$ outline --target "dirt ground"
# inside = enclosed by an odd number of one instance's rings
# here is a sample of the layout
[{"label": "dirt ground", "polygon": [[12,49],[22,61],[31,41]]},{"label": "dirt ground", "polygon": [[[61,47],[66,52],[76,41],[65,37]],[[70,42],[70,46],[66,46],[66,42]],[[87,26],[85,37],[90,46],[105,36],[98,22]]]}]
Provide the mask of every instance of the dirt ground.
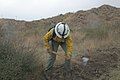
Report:
[{"label": "dirt ground", "polygon": [[[119,64],[120,57],[119,59],[120,55],[120,48],[116,47],[108,47],[110,48],[98,49],[93,52],[92,58],[86,66],[84,68],[83,66],[72,63],[72,69],[69,73],[65,73],[63,67],[64,66],[55,66],[55,67],[52,74],[49,75],[48,80],[105,80],[109,80],[109,71],[114,69],[118,68],[120,63]],[[104,79],[100,79],[100,78],[103,74],[105,76]],[[107,79],[106,78],[107,76]]]}]

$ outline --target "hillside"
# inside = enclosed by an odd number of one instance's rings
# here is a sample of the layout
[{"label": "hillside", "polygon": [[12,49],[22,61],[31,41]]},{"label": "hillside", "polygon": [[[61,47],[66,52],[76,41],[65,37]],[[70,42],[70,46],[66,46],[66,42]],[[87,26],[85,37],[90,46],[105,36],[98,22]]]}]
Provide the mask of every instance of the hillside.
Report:
[{"label": "hillside", "polygon": [[[3,32],[7,34],[10,36],[18,34],[19,36],[17,37],[27,38],[27,40],[31,39],[32,37],[36,37],[36,40],[31,40],[34,41],[40,41],[40,44],[43,45],[42,38],[39,37],[41,37],[46,33],[49,28],[54,26],[57,22],[63,21],[68,23],[70,27],[73,32],[73,36],[75,40],[74,39],[75,46],[79,46],[78,44],[82,43],[81,42],[81,41],[85,41],[85,35],[92,36],[97,36],[95,31],[98,31],[94,29],[100,28],[102,28],[101,29],[103,33],[97,34],[100,35],[104,34],[106,33],[102,27],[106,26],[108,26],[104,28],[107,29],[112,29],[112,31],[108,31],[111,33],[108,35],[111,35],[113,31],[114,30],[118,32],[119,34],[120,17],[120,8],[113,7],[108,5],[104,5],[97,8],[94,8],[90,10],[86,11],[78,11],[74,13],[67,13],[63,15],[64,14],[61,14],[57,16],[50,18],[38,20],[29,22],[23,21],[18,21],[10,19],[0,19],[0,26],[2,30],[6,30]],[[78,40],[76,42],[76,36]],[[90,30],[87,29],[90,28]],[[87,33],[85,32],[86,30],[87,32]],[[81,35],[78,35],[79,34]]]},{"label": "hillside", "polygon": [[[76,54],[81,55],[86,48],[90,50],[91,51],[92,59],[87,66],[83,73],[81,73],[81,72],[83,68],[73,63],[72,62],[73,65],[72,76],[67,77],[62,75],[62,68],[56,67],[59,65],[63,63],[64,59],[60,57],[57,57],[57,60],[55,65],[55,69],[51,75],[50,74],[51,78],[50,80],[100,80],[119,80],[120,64],[120,57],[119,59],[120,53],[120,8],[118,8],[108,5],[102,5],[102,6],[85,11],[78,11],[74,13],[71,13],[61,14],[50,18],[32,21],[31,22],[15,20],[13,19],[0,19],[0,37],[1,41],[6,42],[4,41],[10,42],[17,48],[18,48],[24,45],[24,49],[27,49],[35,51],[34,56],[34,58],[39,61],[37,61],[38,65],[36,65],[37,67],[43,65],[48,55],[44,53],[46,52],[43,46],[43,39],[42,41],[43,36],[48,30],[49,28],[54,26],[57,23],[61,21],[68,23],[71,29],[71,35],[73,39],[74,45],[74,52],[72,53],[78,53]],[[31,73],[28,79],[25,80],[39,80],[38,76],[40,75],[36,74],[41,72],[33,71],[35,73]],[[61,49],[59,51],[61,54]],[[26,72],[27,78],[28,76]],[[3,80],[7,80],[7,77],[6,79]]]}]

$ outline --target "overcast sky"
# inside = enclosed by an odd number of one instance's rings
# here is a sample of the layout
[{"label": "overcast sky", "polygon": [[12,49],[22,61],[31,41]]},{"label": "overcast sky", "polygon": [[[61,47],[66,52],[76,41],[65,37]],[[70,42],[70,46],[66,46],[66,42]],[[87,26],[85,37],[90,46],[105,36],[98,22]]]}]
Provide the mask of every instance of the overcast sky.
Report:
[{"label": "overcast sky", "polygon": [[120,8],[120,0],[0,0],[0,18],[8,18],[22,20],[28,20],[26,21],[36,20],[44,18],[46,18],[54,16],[61,14],[64,14],[68,12],[75,12],[81,10],[86,10],[90,9],[94,7],[98,7],[104,4],[107,4],[118,7]]}]

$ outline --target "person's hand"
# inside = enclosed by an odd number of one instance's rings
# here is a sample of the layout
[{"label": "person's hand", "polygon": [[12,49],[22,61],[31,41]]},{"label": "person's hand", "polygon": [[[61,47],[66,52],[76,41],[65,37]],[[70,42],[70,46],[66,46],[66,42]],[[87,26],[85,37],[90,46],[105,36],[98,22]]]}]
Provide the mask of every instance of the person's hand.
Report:
[{"label": "person's hand", "polygon": [[69,60],[71,59],[71,53],[67,53],[66,55],[66,59]]}]

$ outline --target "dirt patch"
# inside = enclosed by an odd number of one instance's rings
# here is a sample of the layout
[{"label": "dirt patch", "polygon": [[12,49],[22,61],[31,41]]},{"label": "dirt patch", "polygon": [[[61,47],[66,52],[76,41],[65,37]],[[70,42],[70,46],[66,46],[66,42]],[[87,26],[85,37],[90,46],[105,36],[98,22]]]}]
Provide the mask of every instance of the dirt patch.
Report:
[{"label": "dirt patch", "polygon": [[102,49],[98,49],[95,51],[91,61],[89,61],[88,65],[85,67],[78,65],[72,63],[72,69],[69,73],[65,73],[63,67],[64,66],[55,66],[55,67],[52,74],[49,75],[49,79],[47,80],[92,80],[96,79],[95,80],[100,78],[101,75],[105,75],[105,73],[107,77],[107,73],[111,70],[118,67],[118,63],[119,59],[120,48],[113,47],[113,48]]}]

